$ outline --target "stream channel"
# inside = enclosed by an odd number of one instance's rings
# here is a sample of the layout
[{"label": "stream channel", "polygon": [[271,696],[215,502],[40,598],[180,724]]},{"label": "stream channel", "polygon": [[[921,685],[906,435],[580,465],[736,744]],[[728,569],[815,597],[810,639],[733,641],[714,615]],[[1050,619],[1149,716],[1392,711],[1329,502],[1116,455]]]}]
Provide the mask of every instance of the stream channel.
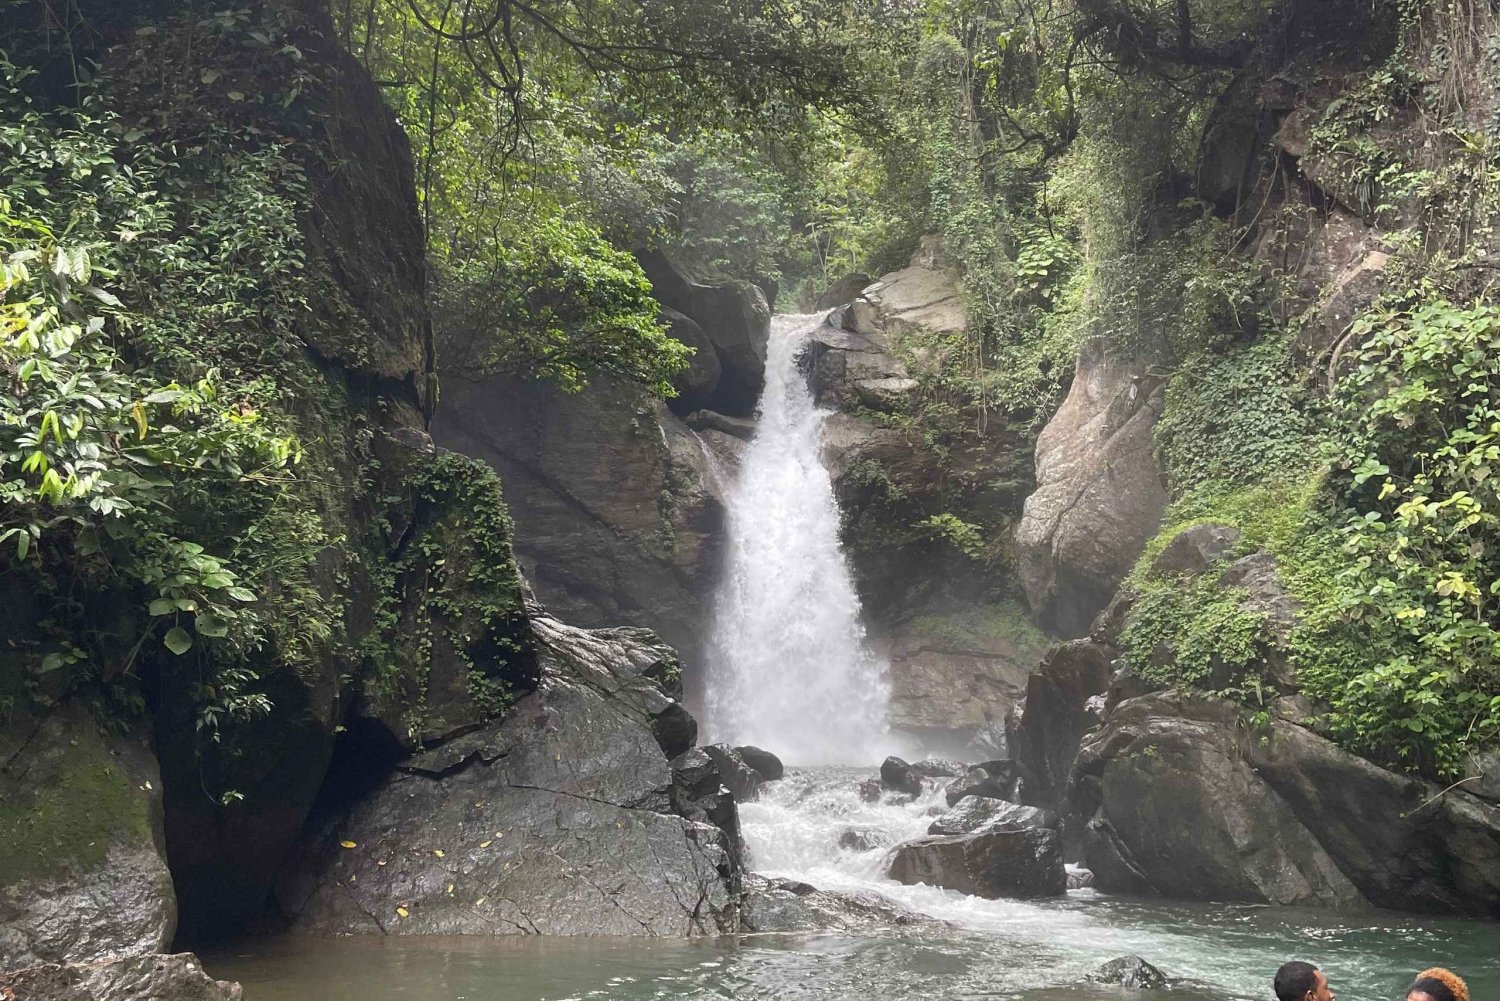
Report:
[{"label": "stream channel", "polygon": [[[843,1001],[1022,998],[1032,1001],[1120,1001],[1122,989],[1077,984],[1096,965],[1123,954],[1138,954],[1178,982],[1173,994],[1223,999],[1269,999],[1272,973],[1286,959],[1308,959],[1323,968],[1341,1001],[1399,1001],[1414,972],[1431,965],[1449,966],[1467,977],[1475,1001],[1500,1001],[1500,925],[1376,912],[1344,913],[1244,905],[1198,905],[1108,897],[1086,888],[1046,902],[987,900],[929,886],[903,886],[885,878],[889,846],[924,834],[943,806],[942,781],[928,781],[917,800],[864,802],[855,787],[876,770],[827,764],[840,761],[879,762],[892,742],[881,732],[887,694],[882,668],[865,649],[859,604],[838,540],[839,513],[819,451],[823,413],[813,404],[799,360],[806,339],[823,315],[775,317],[757,431],[729,494],[728,558],[720,591],[705,724],[711,741],[759,744],[803,764],[740,808],[751,869],[833,890],[875,892],[939,921],[878,935],[755,935],[694,940],[386,937],[253,939],[202,959],[215,977],[242,981],[248,1001],[561,1001],[565,999],[839,999]],[[864,834],[865,849],[840,847],[840,836],[853,827]]]}]

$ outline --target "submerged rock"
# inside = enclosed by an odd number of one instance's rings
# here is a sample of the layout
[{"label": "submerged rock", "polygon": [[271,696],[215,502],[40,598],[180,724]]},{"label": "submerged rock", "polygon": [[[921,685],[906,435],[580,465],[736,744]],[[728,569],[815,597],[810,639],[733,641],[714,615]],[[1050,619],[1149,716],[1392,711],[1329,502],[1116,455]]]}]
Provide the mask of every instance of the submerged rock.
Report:
[{"label": "submerged rock", "polygon": [[352,934],[545,934],[698,935],[736,929],[739,877],[732,834],[713,822],[694,810],[714,780],[705,758],[679,755],[675,770],[653,731],[653,721],[677,706],[648,674],[663,650],[644,630],[579,630],[540,615],[534,620],[543,682],[500,723],[413,757],[369,797],[322,826],[307,846],[303,867],[283,881],[277,895],[296,932]]},{"label": "submerged rock", "polygon": [[882,763],[880,771],[880,781],[883,788],[895,792],[914,797],[919,796],[922,791],[922,776],[909,764],[896,756],[890,756]]},{"label": "submerged rock", "polygon": [[986,830],[1005,828],[1054,828],[1058,825],[1055,816],[1036,808],[1019,805],[988,797],[966,796],[935,820],[928,828],[928,835],[956,835],[977,833]]},{"label": "submerged rock", "polygon": [[1120,986],[1131,989],[1157,990],[1167,987],[1167,979],[1161,971],[1137,955],[1128,955],[1106,962],[1084,978],[1085,982]]},{"label": "submerged rock", "polygon": [[1015,829],[986,830],[975,834],[925,837],[902,843],[895,848],[888,875],[893,879],[907,885],[923,883],[989,899],[1046,897],[1064,894],[1066,886],[1059,836],[1052,829]]},{"label": "submerged rock", "polygon": [[884,793],[880,778],[871,778],[859,782],[856,787],[857,793],[862,801],[869,803],[879,802]]},{"label": "submerged rock", "polygon": [[185,953],[169,955],[148,955],[65,965],[49,964],[0,973],[0,997],[17,1001],[200,1001],[240,1001],[243,995],[240,984],[215,980],[208,976],[194,955]]},{"label": "submerged rock", "polygon": [[849,828],[840,833],[838,843],[841,848],[859,852],[868,852],[885,846],[890,843],[890,839],[886,832],[878,828]]},{"label": "submerged rock", "polygon": [[867,933],[889,928],[944,927],[944,923],[907,909],[896,903],[874,893],[821,890],[801,882],[749,874],[745,877],[745,895],[741,915],[741,930],[748,932],[796,932],[829,931]]}]

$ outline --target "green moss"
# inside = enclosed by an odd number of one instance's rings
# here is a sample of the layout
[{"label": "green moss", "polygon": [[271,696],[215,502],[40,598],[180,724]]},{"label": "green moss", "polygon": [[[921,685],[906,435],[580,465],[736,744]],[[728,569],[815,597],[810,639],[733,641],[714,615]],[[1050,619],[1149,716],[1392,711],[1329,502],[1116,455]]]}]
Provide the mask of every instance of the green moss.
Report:
[{"label": "green moss", "polygon": [[996,604],[979,606],[966,606],[948,613],[919,615],[910,620],[908,628],[913,635],[950,649],[982,651],[1002,647],[1014,648],[1020,661],[1039,659],[1048,646],[1049,640],[1035,625],[1019,603],[1008,600]]},{"label": "green moss", "polygon": [[147,793],[134,789],[120,765],[114,760],[95,731],[74,737],[53,775],[40,782],[32,795],[24,797],[19,793],[0,797],[0,876],[0,885],[15,885],[26,880],[44,879],[74,868],[89,869],[104,864],[111,841],[122,839],[145,841],[152,837]]}]

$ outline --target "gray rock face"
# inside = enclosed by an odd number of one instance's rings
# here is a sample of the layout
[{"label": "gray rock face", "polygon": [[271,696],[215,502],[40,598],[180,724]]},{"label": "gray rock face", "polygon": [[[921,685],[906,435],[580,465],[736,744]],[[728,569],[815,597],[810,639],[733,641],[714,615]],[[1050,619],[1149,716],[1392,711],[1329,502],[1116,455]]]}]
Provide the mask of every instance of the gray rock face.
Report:
[{"label": "gray rock face", "polygon": [[1098,340],[1087,342],[1081,349],[1072,386],[1065,400],[1038,437],[1036,448],[1036,489],[1026,501],[1016,535],[1021,579],[1031,608],[1043,626],[1062,636],[1083,636],[1159,526],[1167,497],[1154,456],[1153,430],[1163,405],[1163,380],[1151,374],[1150,358],[1120,358]]},{"label": "gray rock face", "polygon": [[678,395],[673,401],[681,414],[711,405],[722,376],[722,367],[712,342],[697,323],[691,317],[672,309],[663,309],[661,316],[671,337],[694,350],[687,368],[672,379]]},{"label": "gray rock face", "polygon": [[925,837],[902,843],[894,849],[889,877],[908,886],[919,883],[938,886],[989,899],[1010,898],[1034,898],[1059,895],[1067,890],[1059,837],[1055,831],[1043,829],[988,829],[976,834]]},{"label": "gray rock face", "polygon": [[920,776],[926,778],[956,777],[963,775],[970,766],[962,762],[938,758],[928,758],[912,763],[910,767]]},{"label": "gray rock face", "polygon": [[1119,986],[1131,989],[1159,990],[1167,987],[1167,979],[1161,971],[1138,956],[1131,955],[1117,958],[1103,964],[1084,978],[1086,982]]},{"label": "gray rock face", "polygon": [[1336,906],[1367,903],[1401,909],[1500,916],[1500,808],[1495,803],[1388,771],[1343,751],[1310,730],[1279,719],[1253,730],[1242,725],[1234,705],[1208,697],[1157,693],[1122,703],[1079,752],[1073,794],[1092,817],[1083,847],[1100,889],[1157,893],[1179,897]]},{"label": "gray rock face", "polygon": [[794,932],[833,931],[851,933],[868,933],[890,928],[942,927],[944,923],[909,910],[881,896],[871,893],[848,893],[818,889],[805,883],[750,874],[746,876],[744,905],[741,911],[741,930],[749,932]]},{"label": "gray rock face", "polygon": [[753,411],[764,382],[764,368],[771,312],[764,293],[754,285],[741,287],[705,285],[688,278],[676,264],[657,251],[649,251],[637,255],[659,302],[693,320],[714,349],[722,373],[710,400],[683,404],[691,410],[706,404],[721,412],[749,416]]},{"label": "gray rock face", "polygon": [[855,273],[837,280],[818,296],[813,305],[814,310],[829,309],[849,303],[859,296],[865,289],[874,283],[874,279],[865,273]]},{"label": "gray rock face", "polygon": [[922,789],[922,777],[910,764],[895,756],[885,758],[880,769],[881,784],[884,789],[913,797],[920,796]]},{"label": "gray rock face", "polygon": [[163,851],[161,781],[155,759],[143,742],[103,733],[87,709],[73,703],[45,715],[20,710],[0,731],[0,970],[46,963],[86,963],[108,956],[130,957],[157,953],[169,946],[176,926],[176,902]]},{"label": "gray rock face", "polygon": [[663,662],[662,648],[640,630],[583,631],[540,616],[534,620],[543,679],[537,691],[523,698],[504,721],[408,759],[376,792],[324,826],[303,854],[307,864],[284,881],[277,895],[295,930],[306,933],[698,935],[737,928],[738,878],[730,835],[705,819],[688,819],[672,811],[694,778],[672,769],[653,725],[676,705],[650,676]]},{"label": "gray rock face", "polygon": [[1470,753],[1466,760],[1463,778],[1463,789],[1476,797],[1493,802],[1500,803],[1500,749]]},{"label": "gray rock face", "polygon": [[928,834],[947,836],[978,833],[987,830],[1006,828],[1057,828],[1056,817],[1042,810],[982,796],[968,796],[961,799],[945,813],[938,817],[928,828]]},{"label": "gray rock face", "polygon": [[1059,808],[1082,736],[1099,721],[1088,700],[1107,691],[1113,672],[1108,648],[1089,640],[1075,640],[1055,647],[1028,681],[1025,707],[1012,741],[1022,782],[1022,798],[1027,804],[1055,810]]},{"label": "gray rock face", "polygon": [[22,1001],[223,1001],[239,1001],[244,996],[240,984],[211,979],[191,953],[168,955],[147,955],[65,965],[49,964],[0,973],[0,997]]},{"label": "gray rock face", "polygon": [[950,640],[918,634],[906,626],[897,626],[890,657],[891,703],[888,717],[892,727],[921,741],[922,745],[946,754],[985,755],[992,745],[985,736],[998,726],[1003,730],[1004,716],[1024,695],[1027,679],[1042,651],[1030,644],[999,640],[973,642],[974,649],[960,649]]},{"label": "gray rock face", "polygon": [[1190,527],[1178,533],[1154,560],[1152,567],[1158,574],[1166,572],[1196,574],[1205,572],[1215,563],[1225,558],[1243,535],[1239,530],[1231,526],[1204,524]]},{"label": "gray rock face", "polygon": [[515,526],[516,555],[543,604],[557,616],[588,628],[628,622],[654,629],[692,665],[699,662],[720,555],[724,514],[720,465],[703,438],[640,388],[599,379],[585,392],[569,396],[548,385],[498,377],[476,383],[454,378],[445,383],[444,405],[432,425],[437,443],[485,461],[500,473]]},{"label": "gray rock face", "polygon": [[701,750],[713,760],[724,785],[739,802],[748,802],[757,798],[759,789],[764,780],[761,774],[749,765],[736,748],[726,744],[705,745]]}]

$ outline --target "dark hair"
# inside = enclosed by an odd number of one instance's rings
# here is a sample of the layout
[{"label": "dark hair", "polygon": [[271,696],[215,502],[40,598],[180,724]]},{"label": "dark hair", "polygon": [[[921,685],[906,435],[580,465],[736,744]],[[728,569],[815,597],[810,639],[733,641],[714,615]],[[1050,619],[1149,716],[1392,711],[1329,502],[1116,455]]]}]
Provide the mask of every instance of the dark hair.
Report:
[{"label": "dark hair", "polygon": [[[1318,968],[1311,964],[1300,961],[1292,961],[1286,963],[1279,968],[1274,977],[1274,991],[1279,1001],[1302,1001],[1309,992],[1316,990]],[[1434,1001],[1454,1001],[1450,998],[1434,998]]]},{"label": "dark hair", "polygon": [[1426,995],[1434,1001],[1458,1001],[1454,992],[1448,984],[1438,978],[1429,976],[1419,976],[1406,991],[1408,996],[1414,992],[1420,992]]}]

